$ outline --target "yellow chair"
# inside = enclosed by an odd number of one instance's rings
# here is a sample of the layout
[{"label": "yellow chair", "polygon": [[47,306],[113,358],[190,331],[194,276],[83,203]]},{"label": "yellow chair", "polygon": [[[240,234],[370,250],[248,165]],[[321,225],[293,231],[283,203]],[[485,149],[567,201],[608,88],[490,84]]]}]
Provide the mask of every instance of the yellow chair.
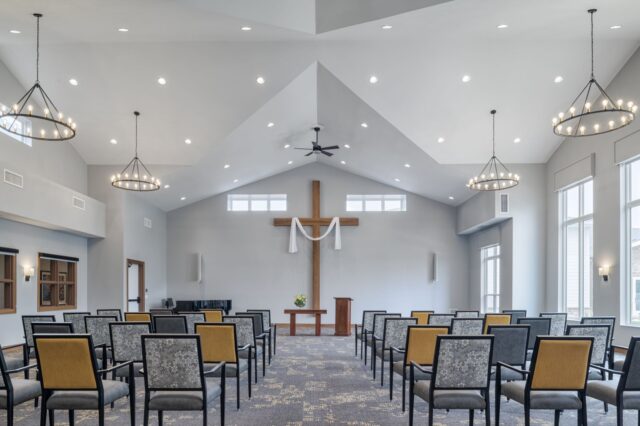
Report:
[{"label": "yellow chair", "polygon": [[[407,341],[404,352],[395,348],[391,348],[390,363],[390,399],[393,400],[393,379],[394,373],[401,375],[403,380],[402,389],[402,410],[405,411],[406,401],[406,386],[407,376],[411,363],[414,362],[423,366],[432,366],[435,352],[437,336],[450,334],[450,328],[445,326],[423,325],[413,325],[408,327],[407,334]],[[398,361],[394,361],[394,353],[404,355],[402,360]]]},{"label": "yellow chair", "polygon": [[145,312],[126,312],[125,311],[124,316],[125,321],[130,322],[146,322],[151,323],[152,319],[151,313]]},{"label": "yellow chair", "polygon": [[210,323],[222,323],[224,311],[221,309],[210,309],[204,310],[204,309],[200,311],[203,312],[205,316],[205,322]]},{"label": "yellow chair", "polygon": [[200,335],[203,362],[207,368],[225,361],[226,367],[226,377],[236,377],[237,408],[240,409],[240,373],[244,371],[248,371],[248,396],[251,397],[251,370],[248,359],[241,359],[238,354],[238,350],[248,350],[251,356],[251,348],[249,344],[239,349],[237,345],[236,328],[234,323],[219,323],[215,324],[203,323],[197,323],[195,326],[195,333]]},{"label": "yellow chair", "polygon": [[511,322],[511,314],[497,314],[489,313],[485,315],[484,321],[483,332],[485,335],[490,325],[509,325]]},{"label": "yellow chair", "polygon": [[[529,371],[521,369],[498,361],[496,381],[495,424],[499,424],[500,406],[500,397],[504,396],[525,406],[525,424],[530,424],[530,409],[536,409],[555,410],[555,424],[558,424],[561,410],[577,410],[582,424],[587,424],[586,388],[592,349],[594,341],[593,337],[575,336],[546,336],[537,338]],[[502,368],[509,369],[525,375],[527,379],[502,383],[501,372]]]},{"label": "yellow chair", "polygon": [[419,311],[421,310],[413,310],[415,311],[411,311],[411,317],[416,318],[417,318],[418,322],[416,323],[419,325],[427,325],[428,323],[429,316],[435,312],[431,310]]}]

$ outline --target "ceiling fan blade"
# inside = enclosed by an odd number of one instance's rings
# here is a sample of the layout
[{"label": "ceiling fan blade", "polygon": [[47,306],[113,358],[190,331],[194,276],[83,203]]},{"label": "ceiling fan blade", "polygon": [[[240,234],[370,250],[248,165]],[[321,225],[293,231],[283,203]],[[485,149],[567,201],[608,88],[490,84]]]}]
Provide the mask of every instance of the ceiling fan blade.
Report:
[{"label": "ceiling fan blade", "polygon": [[309,153],[304,156],[307,157],[313,154],[314,154],[313,150],[312,152],[309,152]]},{"label": "ceiling fan blade", "polygon": [[322,147],[323,150],[330,150],[339,149],[340,147],[336,145],[332,146],[326,147]]},{"label": "ceiling fan blade", "polygon": [[329,152],[324,152],[326,151],[322,150],[320,152],[325,155],[330,157],[334,155],[333,154]]},{"label": "ceiling fan blade", "polygon": [[306,148],[300,148],[296,147],[293,149],[300,150],[307,150],[311,151],[314,149]]}]

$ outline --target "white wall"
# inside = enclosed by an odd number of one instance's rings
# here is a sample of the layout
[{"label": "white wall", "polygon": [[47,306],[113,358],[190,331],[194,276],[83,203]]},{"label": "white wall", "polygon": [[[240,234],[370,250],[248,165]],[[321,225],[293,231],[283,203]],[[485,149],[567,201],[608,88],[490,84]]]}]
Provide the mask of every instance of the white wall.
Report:
[{"label": "white wall", "polygon": [[[239,188],[233,193],[288,193],[289,212],[240,213],[226,211],[226,194],[221,194],[168,213],[167,295],[176,299],[232,299],[234,310],[265,307],[272,310],[276,322],[288,322],[282,310],[293,307],[293,298],[298,293],[311,294],[311,243],[299,237],[299,253],[288,254],[289,228],[273,226],[273,217],[310,215],[311,205],[311,180],[321,180],[322,215],[356,216],[360,218],[360,227],[342,227],[342,251],[334,251],[332,237],[321,242],[321,307],[328,309],[327,323],[334,323],[334,296],[349,296],[353,298],[353,321],[360,321],[362,310],[383,308],[408,314],[412,309],[429,308],[439,310],[467,307],[467,243],[465,238],[456,235],[455,208],[412,194],[407,194],[407,212],[369,213],[346,213],[345,208],[345,194],[389,194],[403,191],[321,164],[315,163]],[[194,266],[196,252],[204,255],[204,283],[194,283]],[[430,283],[431,257],[434,252],[439,255],[439,283]]]}]

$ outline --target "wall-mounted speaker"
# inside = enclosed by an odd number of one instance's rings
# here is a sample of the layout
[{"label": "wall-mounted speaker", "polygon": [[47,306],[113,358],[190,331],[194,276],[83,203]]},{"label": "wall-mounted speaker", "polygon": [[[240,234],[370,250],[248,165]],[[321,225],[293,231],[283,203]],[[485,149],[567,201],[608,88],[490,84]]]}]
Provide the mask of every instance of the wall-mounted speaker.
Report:
[{"label": "wall-mounted speaker", "polygon": [[431,281],[435,284],[438,280],[438,257],[437,253],[433,253],[432,256],[432,268]]},{"label": "wall-mounted speaker", "polygon": [[201,253],[196,253],[195,256],[195,279],[196,283],[201,284],[203,279],[203,257]]}]

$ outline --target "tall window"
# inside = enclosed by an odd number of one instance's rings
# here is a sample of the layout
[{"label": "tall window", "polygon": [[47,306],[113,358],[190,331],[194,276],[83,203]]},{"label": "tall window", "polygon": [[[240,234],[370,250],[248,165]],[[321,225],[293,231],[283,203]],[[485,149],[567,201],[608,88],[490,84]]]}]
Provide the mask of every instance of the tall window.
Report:
[{"label": "tall window", "polygon": [[640,159],[623,164],[621,172],[623,185],[622,189],[624,207],[623,212],[623,258],[624,270],[620,271],[626,283],[627,294],[626,301],[627,323],[633,325],[640,325]]},{"label": "tall window", "polygon": [[500,245],[492,245],[481,248],[481,259],[482,311],[486,313],[494,313],[499,312],[500,284]]},{"label": "tall window", "polygon": [[287,194],[228,194],[227,211],[241,212],[252,211],[252,212],[269,211],[287,211]]},{"label": "tall window", "polygon": [[0,247],[0,314],[12,313],[16,313],[16,255],[19,251],[12,249]]},{"label": "tall window", "polygon": [[575,320],[585,316],[593,316],[592,284],[593,278],[593,181],[589,180],[561,191],[559,195],[561,244],[560,277],[563,287],[563,306],[569,318]]},{"label": "tall window", "polygon": [[402,212],[406,211],[406,194],[370,195],[358,195],[348,194],[346,197],[346,211],[385,212]]}]

